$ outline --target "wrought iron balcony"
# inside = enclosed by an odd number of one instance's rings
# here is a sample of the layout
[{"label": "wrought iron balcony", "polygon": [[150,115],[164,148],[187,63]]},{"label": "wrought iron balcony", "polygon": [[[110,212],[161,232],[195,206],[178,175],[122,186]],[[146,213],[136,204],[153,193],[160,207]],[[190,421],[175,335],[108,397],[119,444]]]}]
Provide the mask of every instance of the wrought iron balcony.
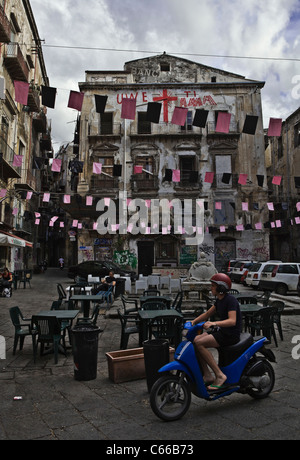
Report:
[{"label": "wrought iron balcony", "polygon": [[15,152],[11,149],[5,141],[0,136],[0,178],[6,180],[9,178],[21,178],[21,167],[14,167],[13,164]]},{"label": "wrought iron balcony", "polygon": [[5,45],[4,60],[4,64],[10,76],[13,80],[26,81],[27,83],[29,76],[29,68],[24,58],[19,45],[20,44],[11,42],[11,43]]}]

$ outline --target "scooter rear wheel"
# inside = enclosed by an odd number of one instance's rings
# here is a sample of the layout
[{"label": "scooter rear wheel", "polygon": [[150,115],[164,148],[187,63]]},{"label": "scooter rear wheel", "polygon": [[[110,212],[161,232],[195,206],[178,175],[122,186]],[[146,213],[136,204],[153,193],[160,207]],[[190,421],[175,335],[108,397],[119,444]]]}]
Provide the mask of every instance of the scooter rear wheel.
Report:
[{"label": "scooter rear wheel", "polygon": [[262,399],[267,397],[273,389],[275,381],[275,375],[274,370],[272,366],[267,360],[263,360],[263,364],[265,372],[260,376],[257,378],[261,379],[265,379],[265,383],[262,385],[258,385],[258,387],[253,386],[252,388],[248,388],[247,391],[248,394],[255,399]]},{"label": "scooter rear wheel", "polygon": [[189,408],[191,401],[191,391],[188,383],[177,375],[169,375],[161,378],[155,382],[151,390],[150,397],[150,402],[153,412],[160,418],[165,421],[172,421],[177,420],[185,414]]}]

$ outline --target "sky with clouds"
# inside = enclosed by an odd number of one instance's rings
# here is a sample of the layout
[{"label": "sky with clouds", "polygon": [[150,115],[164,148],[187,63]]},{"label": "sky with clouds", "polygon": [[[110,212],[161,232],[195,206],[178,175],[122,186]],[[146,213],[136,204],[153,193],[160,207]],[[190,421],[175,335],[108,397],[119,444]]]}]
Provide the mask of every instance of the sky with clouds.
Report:
[{"label": "sky with clouds", "polygon": [[[30,0],[31,6],[43,45],[44,58],[51,86],[58,89],[55,109],[48,109],[48,116],[52,124],[53,145],[56,152],[61,144],[72,141],[77,112],[67,107],[70,90],[78,91],[78,82],[85,81],[85,70],[123,70],[124,62],[165,52],[207,65],[239,74],[247,78],[267,82],[261,92],[265,129],[270,117],[285,119],[300,106],[300,0],[204,0],[119,0]],[[66,47],[101,48],[106,50],[71,49]],[[239,60],[228,56],[240,56]],[[249,57],[259,57],[262,59],[249,59]]]}]

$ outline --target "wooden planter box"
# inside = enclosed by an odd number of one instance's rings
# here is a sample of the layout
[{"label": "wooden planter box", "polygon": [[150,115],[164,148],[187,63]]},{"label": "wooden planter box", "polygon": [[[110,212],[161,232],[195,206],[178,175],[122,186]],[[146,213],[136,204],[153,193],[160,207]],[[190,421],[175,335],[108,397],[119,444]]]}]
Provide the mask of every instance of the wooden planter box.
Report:
[{"label": "wooden planter box", "polygon": [[[121,350],[111,352],[107,352],[106,355],[108,363],[108,367],[109,379],[116,383],[120,383],[133,380],[142,379],[146,378],[145,369],[143,347],[131,349]],[[170,348],[169,352],[170,354],[170,361],[172,361],[174,357],[174,348]]]}]

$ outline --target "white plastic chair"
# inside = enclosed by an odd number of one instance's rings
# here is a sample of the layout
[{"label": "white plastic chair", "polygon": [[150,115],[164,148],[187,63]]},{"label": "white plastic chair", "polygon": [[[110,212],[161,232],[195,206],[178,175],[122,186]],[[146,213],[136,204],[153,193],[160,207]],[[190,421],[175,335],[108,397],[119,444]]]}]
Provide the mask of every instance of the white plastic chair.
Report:
[{"label": "white plastic chair", "polygon": [[151,286],[156,286],[158,290],[159,289],[160,283],[160,279],[159,279],[160,277],[156,275],[149,275],[148,278],[148,284],[147,288],[149,288]]},{"label": "white plastic chair", "polygon": [[147,290],[148,287],[147,282],[147,278],[143,278],[145,279],[136,280],[135,285],[135,292],[137,295],[137,291],[140,289],[145,290]]},{"label": "white plastic chair", "polygon": [[173,292],[172,291],[172,287],[173,288],[177,291],[181,290],[181,280],[179,279],[172,279],[171,277],[170,282],[169,289],[169,293]]},{"label": "white plastic chair", "polygon": [[126,281],[125,282],[125,290],[127,293],[131,293],[132,292],[131,287],[131,281],[130,277],[124,277]]},{"label": "white plastic chair", "polygon": [[164,287],[162,286],[167,286],[168,289],[170,285],[170,276],[161,276],[160,279],[160,288]]}]

